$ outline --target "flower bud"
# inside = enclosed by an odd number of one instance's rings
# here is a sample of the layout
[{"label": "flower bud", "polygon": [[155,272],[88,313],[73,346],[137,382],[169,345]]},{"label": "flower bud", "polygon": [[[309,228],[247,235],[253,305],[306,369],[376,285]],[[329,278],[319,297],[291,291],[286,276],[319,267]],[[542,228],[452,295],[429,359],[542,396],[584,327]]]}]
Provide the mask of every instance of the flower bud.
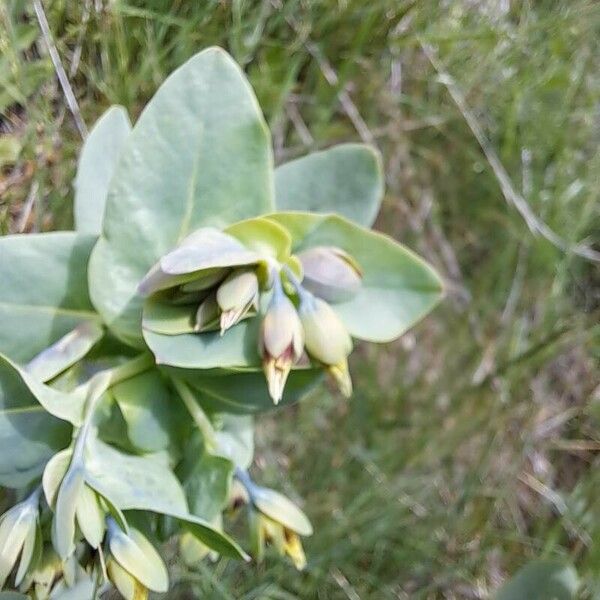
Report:
[{"label": "flower bud", "polygon": [[329,302],[341,302],[351,299],[357,292],[360,287],[362,275],[357,263],[352,257],[339,248],[328,246],[317,246],[301,252],[297,256],[302,265],[304,276],[302,285],[313,294]]},{"label": "flower bud", "polygon": [[0,590],[4,587],[5,582],[20,556],[20,560],[15,579],[16,587],[20,584],[31,564],[38,534],[38,507],[40,490],[36,490],[28,499],[16,505],[1,517],[0,524]]},{"label": "flower bud", "polygon": [[306,559],[299,536],[310,536],[313,532],[312,525],[306,516],[296,505],[283,495],[271,489],[256,485],[250,478],[247,472],[237,469],[236,477],[248,492],[251,502],[249,509],[249,522],[251,543],[254,556],[260,562],[264,554],[264,548],[267,543],[273,544],[280,554],[289,556],[298,570],[302,570],[306,565]]},{"label": "flower bud", "polygon": [[216,297],[218,305],[222,312],[220,319],[221,334],[244,318],[252,310],[258,310],[259,289],[257,276],[253,269],[238,269],[231,273],[218,288]]},{"label": "flower bud", "polygon": [[286,381],[292,366],[302,355],[303,345],[303,335],[302,326],[296,310],[292,302],[284,293],[280,279],[276,275],[273,285],[273,295],[262,323],[259,338],[259,351],[263,360],[263,367],[268,385],[269,393],[275,404],[281,400]]},{"label": "flower bud", "polygon": [[305,293],[301,298],[299,313],[304,332],[306,350],[311,356],[325,365],[328,371],[337,382],[341,392],[347,397],[351,394],[352,386],[347,364],[347,357],[352,350],[352,341],[350,336],[341,320],[327,302]]},{"label": "flower bud", "polygon": [[[123,575],[123,571],[145,588],[158,592],[166,592],[168,588],[168,575],[166,567],[158,553],[142,533],[132,527],[127,535],[112,518],[108,518],[107,523],[109,547],[113,560],[117,565],[112,567],[113,574],[111,578],[120,591],[122,586],[126,589],[125,581],[132,581]],[[135,584],[131,589],[135,590]]]},{"label": "flower bud", "polygon": [[211,293],[208,297],[201,302],[196,314],[196,320],[194,330],[197,332],[204,332],[219,329],[219,324],[220,312],[215,293]]}]

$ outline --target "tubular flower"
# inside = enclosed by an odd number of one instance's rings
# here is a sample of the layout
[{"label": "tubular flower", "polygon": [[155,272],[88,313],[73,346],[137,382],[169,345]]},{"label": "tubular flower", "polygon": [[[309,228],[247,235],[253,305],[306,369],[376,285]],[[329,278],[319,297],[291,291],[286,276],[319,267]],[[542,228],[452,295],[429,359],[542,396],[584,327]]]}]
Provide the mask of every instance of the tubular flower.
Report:
[{"label": "tubular flower", "polygon": [[39,529],[38,521],[39,513],[38,509],[40,490],[39,488],[26,500],[14,506],[0,518],[0,590],[4,587],[5,582],[20,556],[20,560],[15,579],[15,585],[19,587],[33,560]]},{"label": "tubular flower", "polygon": [[273,294],[268,309],[262,322],[259,338],[259,351],[262,358],[264,370],[268,385],[269,393],[274,403],[278,404],[282,397],[286,381],[292,366],[302,355],[304,340],[302,326],[297,312],[291,300],[285,295],[279,276],[275,276],[273,286]]},{"label": "tubular flower", "polygon": [[253,269],[239,269],[232,272],[221,284],[217,290],[216,295],[216,300],[221,311],[220,320],[220,324],[221,334],[244,318],[250,313],[258,311],[259,289],[258,278]]},{"label": "tubular flower", "polygon": [[351,299],[360,289],[362,278],[362,274],[359,266],[351,256],[339,248],[331,246],[317,246],[304,251],[297,255],[302,265],[304,276],[302,283],[303,287],[319,297],[329,302],[341,302]]},{"label": "tubular flower", "polygon": [[272,489],[256,485],[250,478],[247,472],[238,469],[235,475],[246,489],[250,498],[249,513],[249,522],[253,551],[257,561],[261,561],[264,555],[264,549],[267,544],[273,544],[280,554],[289,556],[297,569],[302,570],[306,565],[306,559],[299,536],[310,536],[313,532],[312,525],[304,513],[292,502],[288,498]]},{"label": "tubular flower", "polygon": [[304,330],[305,344],[308,353],[314,358],[324,364],[328,371],[336,381],[342,393],[348,398],[352,392],[352,385],[348,369],[347,358],[352,350],[352,339],[341,320],[327,302],[303,290],[300,296],[299,316]]},{"label": "tubular flower", "polygon": [[108,542],[111,556],[107,564],[107,569],[112,582],[127,600],[134,600],[147,597],[148,590],[159,592],[167,592],[169,583],[166,566],[155,549],[142,533],[132,527],[128,534],[122,530],[110,516],[107,520]]}]

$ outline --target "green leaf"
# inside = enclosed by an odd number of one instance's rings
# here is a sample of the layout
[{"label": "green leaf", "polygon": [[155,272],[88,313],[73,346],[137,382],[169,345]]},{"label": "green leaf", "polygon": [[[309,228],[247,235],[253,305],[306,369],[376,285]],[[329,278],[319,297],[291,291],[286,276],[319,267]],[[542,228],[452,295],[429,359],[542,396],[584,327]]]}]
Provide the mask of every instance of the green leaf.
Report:
[{"label": "green leaf", "polygon": [[32,359],[26,366],[26,371],[36,379],[42,382],[49,381],[82,359],[103,336],[104,331],[101,324],[91,321],[82,323]]},{"label": "green leaf", "polygon": [[195,443],[189,444],[179,473],[188,500],[189,508],[191,513],[208,521],[212,522],[217,515],[221,513],[227,502],[233,471],[233,464],[225,458],[212,455],[202,449],[203,444],[200,438]]},{"label": "green leaf", "polygon": [[570,600],[574,598],[579,586],[578,576],[573,566],[552,560],[536,560],[525,565],[506,583],[502,587],[496,596],[496,600]]},{"label": "green leaf", "polygon": [[176,517],[182,527],[207,546],[216,551],[222,555],[238,559],[249,560],[247,554],[242,550],[238,544],[227,535],[217,530],[214,526],[203,519],[192,515],[172,515]]},{"label": "green leaf", "polygon": [[[173,315],[173,319],[166,319],[167,312],[161,310],[160,314],[153,308],[150,314],[156,324],[160,324],[164,333],[157,333],[144,328],[144,339],[155,356],[157,363],[189,369],[205,369],[235,367],[260,367],[261,361],[258,351],[258,336],[261,318],[260,316],[247,319],[230,328],[222,337],[219,332],[188,333],[173,335],[174,328],[179,324],[183,330],[186,318],[183,312],[177,314],[173,311],[168,314]],[[170,327],[170,334],[165,333]],[[158,321],[159,316],[164,319]]]},{"label": "green leaf", "polygon": [[0,453],[2,457],[0,464],[0,485],[8,487],[22,487],[41,474],[47,461],[57,452],[68,445],[71,439],[71,427],[68,423],[49,414],[38,401],[35,395],[25,383],[18,370],[6,361],[0,361]]},{"label": "green leaf", "polygon": [[374,342],[387,342],[397,338],[432,310],[442,297],[442,283],[435,271],[424,261],[410,250],[388,236],[362,228],[336,215],[318,215],[306,213],[277,213],[269,217],[286,227],[292,235],[294,253],[316,246],[333,246],[341,248],[355,259],[363,272],[362,285],[356,295],[348,301],[331,305],[353,337]]},{"label": "green leaf", "polygon": [[291,248],[291,238],[285,229],[273,222],[263,218],[254,218],[238,222],[226,228],[225,232],[233,236],[247,247],[263,257],[270,256],[275,258],[281,261],[285,261],[289,256]]},{"label": "green leaf", "polygon": [[254,421],[251,416],[239,415],[235,415],[224,413],[217,417],[221,424],[221,428],[215,434],[216,448],[215,453],[228,459],[238,467],[245,470],[249,467],[252,462],[254,454]]},{"label": "green leaf", "polygon": [[174,425],[173,412],[180,407],[173,402],[172,395],[161,374],[156,370],[151,370],[122,382],[112,388],[113,395],[118,404],[127,425],[128,436],[134,446],[145,452],[153,452],[166,449],[169,445],[174,434]]},{"label": "green leaf", "polygon": [[[265,378],[262,372],[233,372],[223,375],[212,375],[196,371],[191,372],[181,371],[180,376],[184,378],[189,377],[188,383],[199,395],[199,400],[204,408],[214,411],[221,411],[237,414],[248,414],[276,409],[269,395]],[[291,372],[286,385],[282,400],[277,406],[283,406],[295,403],[311,391],[322,378],[321,370],[303,369]]]},{"label": "green leaf", "polygon": [[131,131],[131,124],[125,108],[119,106],[112,106],[100,117],[90,132],[82,147],[75,180],[75,198],[74,211],[75,227],[77,231],[88,234],[99,235],[101,231],[104,212],[109,185],[112,176],[115,171],[120,153]]},{"label": "green leaf", "polygon": [[336,213],[367,228],[374,222],[379,210],[384,190],[384,184],[380,157],[376,150],[371,147],[359,144],[343,144],[324,151],[319,151],[289,162],[278,167],[275,172],[275,192],[277,211],[303,211],[321,213]]},{"label": "green leaf", "polygon": [[254,95],[241,70],[222,49],[210,48],[193,57],[168,77],[141,115],[126,143],[110,186],[102,235],[93,253],[90,268],[90,287],[94,304],[115,333],[131,344],[141,345],[140,321],[142,300],[137,293],[137,285],[156,261],[197,228],[204,226],[222,227],[239,220],[263,214],[273,209],[272,153],[269,133]]},{"label": "green leaf", "polygon": [[7,354],[11,359],[24,363],[30,360],[54,342],[84,322],[99,322],[99,317],[92,309],[87,290],[87,263],[95,237],[71,232],[0,236],[0,340],[0,352]]},{"label": "green leaf", "polygon": [[88,451],[86,455],[86,481],[94,489],[121,510],[146,510],[163,514],[187,513],[187,503],[180,483],[170,469],[163,455],[136,456],[124,453],[93,437],[88,443]]},{"label": "green leaf", "polygon": [[86,398],[84,391],[76,391],[69,393],[52,388],[40,382],[5,356],[0,353],[0,386],[6,381],[11,382],[20,381],[22,390],[26,389],[47,412],[61,419],[68,421],[74,425],[80,425]]}]

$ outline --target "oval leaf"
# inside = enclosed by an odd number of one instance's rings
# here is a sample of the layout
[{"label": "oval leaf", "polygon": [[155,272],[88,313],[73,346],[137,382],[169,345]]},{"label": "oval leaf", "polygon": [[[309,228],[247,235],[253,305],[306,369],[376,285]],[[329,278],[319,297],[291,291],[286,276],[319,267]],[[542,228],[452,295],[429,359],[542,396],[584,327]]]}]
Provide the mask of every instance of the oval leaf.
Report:
[{"label": "oval leaf", "polygon": [[80,324],[86,322],[99,322],[99,317],[92,308],[87,289],[87,262],[96,237],[69,232],[19,235],[0,237],[0,351],[17,362],[25,363]]},{"label": "oval leaf", "polygon": [[90,269],[90,287],[94,303],[108,325],[124,340],[140,345],[141,298],[137,295],[137,285],[159,258],[171,250],[190,233],[202,226],[222,227],[239,220],[263,214],[273,209],[272,154],[269,133],[254,95],[242,71],[222,49],[210,48],[193,57],[168,77],[143,112],[125,146],[109,190],[102,235],[93,253]]},{"label": "oval leaf", "polygon": [[383,176],[380,157],[376,150],[369,146],[358,144],[343,144],[324,151],[319,151],[281,165],[275,170],[275,194],[277,211],[303,211],[321,213],[336,213],[363,226],[369,227],[374,222],[379,210],[384,190]]},{"label": "oval leaf", "polygon": [[74,213],[75,227],[79,232],[96,235],[100,235],[109,184],[116,167],[121,150],[131,131],[131,125],[126,110],[120,106],[111,106],[98,120],[90,132],[83,145],[80,156],[75,181],[75,194]]}]

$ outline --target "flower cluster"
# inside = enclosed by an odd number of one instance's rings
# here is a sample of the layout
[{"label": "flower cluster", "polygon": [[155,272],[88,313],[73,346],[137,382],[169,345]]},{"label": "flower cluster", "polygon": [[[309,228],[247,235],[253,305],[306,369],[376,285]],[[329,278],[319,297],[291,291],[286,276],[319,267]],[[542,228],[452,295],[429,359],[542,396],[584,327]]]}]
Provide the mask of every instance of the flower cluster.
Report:
[{"label": "flower cluster", "polygon": [[181,308],[183,317],[179,327],[169,331],[175,335],[193,332],[200,335],[218,330],[222,336],[226,331],[245,319],[257,318],[261,320],[258,347],[271,398],[276,405],[281,399],[290,370],[295,366],[322,365],[333,377],[344,395],[349,396],[353,390],[346,360],[352,349],[352,340],[344,324],[331,305],[351,299],[360,289],[362,276],[360,267],[350,254],[334,246],[315,246],[288,257],[283,263],[275,258],[250,249],[232,235],[215,229],[203,228],[184,239],[179,246],[161,258],[150,270],[139,285],[138,291],[155,304]]}]

